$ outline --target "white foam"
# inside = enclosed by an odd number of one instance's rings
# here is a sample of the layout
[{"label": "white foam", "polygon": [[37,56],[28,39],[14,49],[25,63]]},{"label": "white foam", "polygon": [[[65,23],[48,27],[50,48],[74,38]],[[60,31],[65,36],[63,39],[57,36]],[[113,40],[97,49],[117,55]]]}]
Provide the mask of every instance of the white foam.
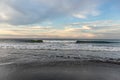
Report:
[{"label": "white foam", "polygon": [[72,43],[64,42],[66,43],[62,42],[55,42],[49,43],[51,42],[47,42],[43,43],[2,43],[0,44],[0,48],[7,49],[32,49],[47,50],[87,50],[88,52],[88,50],[92,51],[90,50],[95,51],[120,51],[120,47],[116,47],[106,46],[95,46],[91,44],[75,44],[73,41]]}]

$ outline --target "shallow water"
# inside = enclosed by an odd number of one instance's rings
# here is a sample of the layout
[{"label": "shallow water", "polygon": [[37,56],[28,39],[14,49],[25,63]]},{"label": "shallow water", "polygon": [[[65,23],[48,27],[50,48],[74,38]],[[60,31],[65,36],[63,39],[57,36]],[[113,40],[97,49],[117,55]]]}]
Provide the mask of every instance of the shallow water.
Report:
[{"label": "shallow water", "polygon": [[105,61],[116,62],[120,63],[120,54],[119,52],[115,52],[101,51],[87,51],[71,50],[25,50],[9,49],[0,49],[0,65],[8,64],[17,63],[24,63],[39,62],[48,62],[63,61],[74,61],[89,60],[96,60]]},{"label": "shallow water", "polygon": [[[114,64],[115,63],[90,62],[89,63],[89,59],[94,60],[101,60],[104,62],[104,60],[109,60],[109,58],[117,59],[119,58],[119,54],[114,52],[115,53],[105,52],[93,52],[87,51],[65,50],[67,51],[63,50],[22,50],[8,49],[2,50],[4,49],[0,50],[1,54],[6,54],[0,57],[0,80],[119,80],[120,78],[119,73],[120,75],[120,65]],[[88,58],[88,61],[84,61],[84,59],[87,60]]]}]

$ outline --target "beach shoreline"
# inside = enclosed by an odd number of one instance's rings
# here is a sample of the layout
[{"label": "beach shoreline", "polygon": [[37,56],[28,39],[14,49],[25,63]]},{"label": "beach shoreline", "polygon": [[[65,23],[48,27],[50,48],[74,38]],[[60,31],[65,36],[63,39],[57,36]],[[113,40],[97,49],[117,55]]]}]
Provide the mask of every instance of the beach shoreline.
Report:
[{"label": "beach shoreline", "polygon": [[42,64],[35,62],[37,63],[32,63],[22,64],[24,63],[16,64],[11,64],[0,66],[0,79],[3,80],[100,80],[98,79],[105,80],[119,80],[120,78],[119,73],[120,75],[120,65],[108,63],[96,62],[87,62],[71,61],[56,61],[58,62],[45,63],[41,65]]},{"label": "beach shoreline", "polygon": [[119,80],[120,78],[119,73],[120,75],[120,61],[119,52],[103,51],[89,51],[71,50],[29,50],[11,49],[0,49],[1,55],[3,56],[0,56],[0,80],[100,80]]}]

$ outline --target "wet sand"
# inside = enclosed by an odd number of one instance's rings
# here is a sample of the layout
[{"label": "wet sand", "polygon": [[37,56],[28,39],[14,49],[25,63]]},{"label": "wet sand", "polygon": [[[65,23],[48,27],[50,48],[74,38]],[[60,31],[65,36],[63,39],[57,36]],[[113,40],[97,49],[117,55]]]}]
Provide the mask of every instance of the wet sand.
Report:
[{"label": "wet sand", "polygon": [[96,62],[85,62],[69,61],[60,61],[56,62],[42,63],[28,63],[22,64],[24,63],[15,64],[11,64],[1,65],[0,68],[0,80],[120,80],[120,65],[108,63]]},{"label": "wet sand", "polygon": [[86,51],[68,50],[17,50],[9,49],[5,50],[1,49],[0,52],[0,80],[120,80],[120,59],[119,52],[108,52],[102,51],[104,52],[94,51]]}]

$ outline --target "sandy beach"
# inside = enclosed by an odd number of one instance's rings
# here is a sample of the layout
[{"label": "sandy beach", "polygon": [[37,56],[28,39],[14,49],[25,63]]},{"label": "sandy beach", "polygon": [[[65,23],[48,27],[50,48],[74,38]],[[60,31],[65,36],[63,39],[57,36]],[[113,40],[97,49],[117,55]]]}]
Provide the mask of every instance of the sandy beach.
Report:
[{"label": "sandy beach", "polygon": [[0,66],[0,80],[119,80],[120,78],[119,73],[120,75],[120,65],[107,63],[103,63],[99,62],[100,63],[92,62],[81,62],[67,61],[63,61],[61,62],[54,62],[41,64],[37,63],[18,64],[12,64],[4,65]]}]

